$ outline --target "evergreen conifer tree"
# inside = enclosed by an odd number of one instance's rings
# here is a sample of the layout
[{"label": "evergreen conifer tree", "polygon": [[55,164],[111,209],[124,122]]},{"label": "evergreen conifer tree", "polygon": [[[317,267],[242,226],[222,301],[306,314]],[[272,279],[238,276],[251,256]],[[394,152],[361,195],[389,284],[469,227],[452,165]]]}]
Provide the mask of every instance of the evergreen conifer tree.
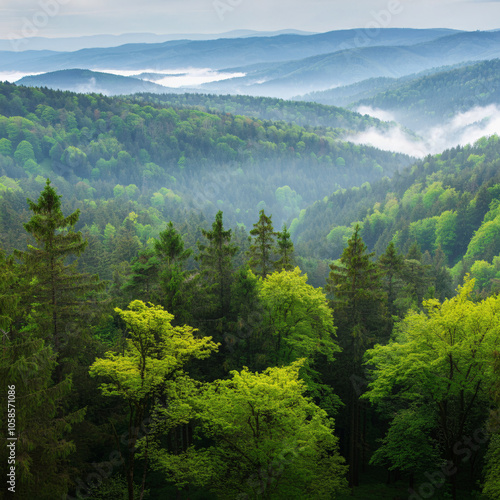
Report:
[{"label": "evergreen conifer tree", "polygon": [[294,265],[294,259],[293,255],[294,251],[294,246],[291,240],[291,236],[289,232],[286,224],[283,224],[282,231],[277,233],[277,247],[278,253],[280,257],[274,264],[275,269],[280,270],[284,270],[288,271],[293,269]]},{"label": "evergreen conifer tree", "polygon": [[274,251],[275,236],[276,236],[272,223],[272,216],[266,216],[263,208],[260,212],[259,221],[254,224],[254,229],[250,230],[250,234],[253,238],[253,243],[250,247],[249,253],[250,259],[248,263],[253,271],[264,279],[268,273],[272,271],[274,267],[272,259]]},{"label": "evergreen conifer tree", "polygon": [[347,404],[349,434],[348,443],[349,483],[353,487],[359,485],[359,473],[361,462],[362,435],[364,413],[359,398],[361,392],[358,381],[363,379],[362,359],[365,351],[380,339],[381,331],[385,335],[387,330],[386,319],[385,296],[382,287],[380,270],[371,260],[374,254],[370,254],[360,235],[360,226],[356,225],[354,232],[342,254],[339,265],[331,264],[326,290],[334,296],[332,302],[339,343],[343,350],[339,356],[335,368],[340,379],[338,389]]},{"label": "evergreen conifer tree", "polygon": [[232,259],[239,248],[231,244],[231,229],[225,230],[223,226],[223,212],[219,211],[216,215],[211,231],[202,230],[202,234],[207,239],[207,244],[198,243],[199,254],[196,259],[200,262],[201,273],[208,285],[208,291],[215,301],[215,312],[218,318],[226,317],[230,311],[230,294],[233,266]]}]

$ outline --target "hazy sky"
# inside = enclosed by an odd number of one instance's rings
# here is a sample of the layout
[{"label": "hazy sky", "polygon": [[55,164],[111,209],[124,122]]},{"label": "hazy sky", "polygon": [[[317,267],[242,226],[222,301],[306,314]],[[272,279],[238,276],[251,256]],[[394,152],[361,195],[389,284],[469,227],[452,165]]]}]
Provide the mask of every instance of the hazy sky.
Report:
[{"label": "hazy sky", "polygon": [[289,28],[320,32],[357,27],[363,28],[390,27],[414,27],[418,28],[443,27],[471,30],[500,29],[500,0],[258,0],[0,0],[0,38],[16,38],[28,36],[40,36],[53,37],[98,34],[117,34],[135,32],[149,32],[162,34],[181,33],[219,33],[236,29],[275,30]]}]

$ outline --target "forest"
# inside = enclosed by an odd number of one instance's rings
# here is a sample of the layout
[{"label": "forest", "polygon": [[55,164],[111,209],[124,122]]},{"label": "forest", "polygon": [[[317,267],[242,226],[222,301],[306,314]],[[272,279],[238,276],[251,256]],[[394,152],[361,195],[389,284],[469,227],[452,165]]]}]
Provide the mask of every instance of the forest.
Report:
[{"label": "forest", "polygon": [[19,498],[115,500],[175,499],[443,499],[500,498],[500,139],[495,135],[420,160],[342,141],[343,131],[389,125],[339,108],[266,98],[188,95],[108,97],[23,87],[0,83],[0,313],[2,397],[15,406],[2,405],[0,425],[17,437],[14,446],[0,449],[2,475],[15,448],[15,491]]}]

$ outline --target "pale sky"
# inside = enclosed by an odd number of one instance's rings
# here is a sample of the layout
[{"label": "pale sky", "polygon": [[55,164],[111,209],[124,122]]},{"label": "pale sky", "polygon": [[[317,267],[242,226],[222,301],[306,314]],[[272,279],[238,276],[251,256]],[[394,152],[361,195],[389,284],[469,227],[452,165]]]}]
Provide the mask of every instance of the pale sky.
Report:
[{"label": "pale sky", "polygon": [[500,0],[263,0],[0,0],[0,38],[16,38],[30,36],[61,37],[100,34],[116,34],[142,32],[163,34],[186,33],[220,33],[236,29],[275,30],[288,28],[319,32],[341,29],[358,28],[397,27],[430,28],[437,27],[470,30],[483,30],[500,29]]}]

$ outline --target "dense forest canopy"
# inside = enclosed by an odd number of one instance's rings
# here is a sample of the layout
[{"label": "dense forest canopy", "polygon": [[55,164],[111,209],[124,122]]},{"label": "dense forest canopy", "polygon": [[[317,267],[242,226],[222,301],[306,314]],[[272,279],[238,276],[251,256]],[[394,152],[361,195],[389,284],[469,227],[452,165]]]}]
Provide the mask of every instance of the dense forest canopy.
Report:
[{"label": "dense forest canopy", "polygon": [[[388,125],[339,108],[274,99],[204,95],[107,97],[24,87],[0,83],[0,377],[9,384],[0,390],[3,397],[16,397],[16,488],[21,498],[111,500],[156,498],[199,499],[314,499],[379,498],[427,497],[444,498],[498,498],[500,349],[499,295],[500,271],[500,139],[495,135],[420,160],[342,141],[343,133]],[[2,474],[10,452],[5,446],[0,453]],[[4,404],[0,424],[6,430],[9,416]]]}]

